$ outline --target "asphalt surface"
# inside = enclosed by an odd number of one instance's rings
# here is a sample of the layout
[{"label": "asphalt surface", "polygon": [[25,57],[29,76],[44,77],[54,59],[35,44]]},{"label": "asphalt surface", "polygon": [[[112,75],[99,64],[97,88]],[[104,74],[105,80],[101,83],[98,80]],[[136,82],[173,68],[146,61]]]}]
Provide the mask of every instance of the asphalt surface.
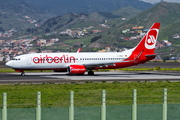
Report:
[{"label": "asphalt surface", "polygon": [[[148,81],[152,82],[157,81],[180,81],[180,72],[165,72],[153,71],[129,72],[118,71],[104,72],[96,72],[95,70],[95,75],[91,76],[87,75],[87,73],[84,75],[69,75],[66,73],[56,73],[52,72],[48,73],[42,72],[33,73],[29,73],[27,72],[25,76],[20,76],[20,73],[0,73],[0,84],[5,84],[24,83],[36,83],[40,84],[45,83],[77,83],[75,82],[81,83],[89,81],[98,82],[105,82],[103,81],[110,82],[116,81],[123,82],[136,81],[143,82]],[[178,68],[180,67],[180,63],[176,62],[178,63],[173,62],[175,63],[148,63],[136,66],[132,66],[132,68],[153,68],[157,67],[166,68]],[[4,65],[0,63],[1,67]]]},{"label": "asphalt surface", "polygon": [[26,73],[26,75],[24,76],[20,76],[20,73],[1,73],[0,76],[0,84],[4,84],[21,83],[74,83],[76,82],[81,83],[89,81],[98,82],[104,82],[102,81],[111,82],[116,81],[123,82],[138,81],[145,82],[150,81],[148,82],[161,81],[180,81],[180,76],[179,72],[160,72],[156,71],[148,72],[127,72],[117,71],[113,71],[111,72],[95,72],[95,75],[91,76],[87,75],[69,75],[65,73],[42,73]]}]

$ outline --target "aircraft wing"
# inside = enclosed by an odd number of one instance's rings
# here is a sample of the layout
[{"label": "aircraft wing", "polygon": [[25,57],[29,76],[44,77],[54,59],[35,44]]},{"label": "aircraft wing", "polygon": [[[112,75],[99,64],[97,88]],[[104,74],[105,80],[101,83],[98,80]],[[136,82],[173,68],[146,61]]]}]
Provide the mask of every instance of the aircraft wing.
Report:
[{"label": "aircraft wing", "polygon": [[120,61],[122,62],[117,62],[113,63],[115,62],[111,63],[113,62],[100,63],[95,63],[83,64],[86,68],[90,68],[99,67],[105,67],[112,66],[116,66],[115,63],[119,63],[130,62],[128,61]]}]

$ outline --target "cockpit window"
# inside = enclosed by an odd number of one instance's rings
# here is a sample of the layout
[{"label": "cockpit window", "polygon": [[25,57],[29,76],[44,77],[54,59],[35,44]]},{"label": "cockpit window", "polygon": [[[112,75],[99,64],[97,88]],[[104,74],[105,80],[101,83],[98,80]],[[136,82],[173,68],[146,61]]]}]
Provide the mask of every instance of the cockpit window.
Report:
[{"label": "cockpit window", "polygon": [[19,60],[21,59],[19,58],[14,58],[12,60],[20,61]]}]

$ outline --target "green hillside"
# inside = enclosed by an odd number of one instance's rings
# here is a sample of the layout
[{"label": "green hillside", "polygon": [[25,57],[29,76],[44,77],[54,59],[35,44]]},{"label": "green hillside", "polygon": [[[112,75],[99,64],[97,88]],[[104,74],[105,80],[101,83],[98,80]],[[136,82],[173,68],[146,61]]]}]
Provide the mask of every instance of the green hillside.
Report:
[{"label": "green hillside", "polygon": [[[109,46],[109,42],[108,40],[106,44],[104,39],[104,43],[99,46],[100,45],[96,45],[101,42],[97,40],[102,38],[97,36],[102,36],[103,39],[105,35],[111,34],[111,33],[116,27],[117,24],[121,24],[125,21],[122,20],[123,16],[127,20],[133,17],[141,12],[141,10],[136,9],[132,7],[126,7],[128,8],[123,8],[110,12],[97,12],[89,14],[82,14],[70,13],[62,16],[58,16],[47,20],[41,27],[34,29],[35,28],[29,29],[27,29],[17,33],[18,36],[22,36],[27,35],[37,36],[41,35],[43,37],[40,37],[46,39],[55,38],[59,38],[63,43],[73,47],[75,49],[72,51],[77,50],[77,48],[72,46],[75,46],[80,47],[74,44],[79,43],[83,43],[83,46],[87,46],[82,50],[89,51],[95,51],[98,49],[93,50],[95,46],[101,49],[107,46]],[[88,34],[84,36],[81,38],[76,39],[76,37],[70,37],[62,35],[59,35],[59,33],[66,30],[67,29],[71,29],[75,31],[80,30],[82,31],[84,28],[91,27],[93,28],[87,29]],[[90,31],[94,29],[96,30],[98,29],[103,31],[105,32],[95,34],[91,34],[93,33]],[[106,28],[100,27],[100,24],[104,24],[108,26],[108,28]],[[55,47],[53,48],[59,48],[58,44],[57,44],[53,46]],[[67,51],[65,47],[64,51]],[[48,36],[46,35],[48,32]],[[98,43],[96,44],[96,40]],[[109,36],[106,37],[109,38]],[[42,46],[41,49],[43,49]],[[61,51],[63,51],[62,48]]]},{"label": "green hillside", "polygon": [[[110,12],[96,12],[89,14],[85,14],[83,13],[79,14],[75,13],[71,13],[61,16],[54,17],[45,21],[41,27],[37,28],[30,28],[21,30],[17,32],[14,38],[18,38],[20,36],[41,36],[36,40],[40,39],[44,39],[59,38],[60,42],[50,47],[41,47],[41,49],[58,49],[61,51],[76,51],[78,47],[84,47],[83,50],[86,51],[96,51],[102,49],[106,47],[110,47],[115,50],[118,48],[130,48],[135,46],[140,40],[124,40],[125,37],[129,37],[138,35],[137,33],[133,33],[122,34],[122,30],[126,29],[130,29],[135,26],[144,26],[143,30],[144,29],[149,29],[151,25],[155,22],[160,22],[161,24],[160,35],[159,33],[158,41],[160,42],[163,40],[168,40],[173,43],[171,47],[167,47],[162,51],[167,51],[173,47],[177,50],[179,50],[180,38],[173,38],[174,35],[179,33],[180,26],[179,28],[180,22],[180,4],[176,3],[160,2],[151,8],[142,12],[136,8],[130,7],[118,9]],[[67,33],[66,29],[73,33],[68,35],[66,34],[59,34],[62,32]],[[78,34],[85,31],[84,35],[80,35]],[[67,47],[63,47],[63,45]]]},{"label": "green hillside", "polygon": [[169,39],[173,40],[172,37],[174,35],[177,33],[180,33],[179,30],[180,32],[180,20],[178,20],[178,21],[171,24],[163,28],[162,28],[160,36],[161,39]]},{"label": "green hillside", "polygon": [[60,32],[67,29],[73,29],[87,27],[92,26],[96,26],[102,23],[101,20],[108,20],[108,22],[107,24],[111,26],[112,25],[118,23],[116,22],[121,23],[122,21],[122,17],[129,19],[133,17],[141,12],[141,10],[136,9],[132,7],[126,7],[128,8],[123,8],[110,12],[97,12],[89,14],[85,14],[81,13],[82,14],[71,13],[61,16],[54,17],[47,20],[45,22],[41,27],[34,29],[35,28],[31,28],[24,30],[23,30],[17,33],[18,36],[23,35],[30,35],[28,34],[37,35],[41,35],[45,33],[54,32]]},{"label": "green hillside", "polygon": [[[161,24],[161,29],[162,27],[161,33],[163,33],[163,28],[168,26],[172,24],[177,27],[175,24],[178,24],[178,22],[180,19],[180,4],[176,3],[161,2],[155,6],[143,12],[132,19],[125,23],[125,25],[129,24],[138,25],[136,26],[141,25],[146,27],[144,28],[148,28],[155,22],[160,22]],[[160,36],[159,37],[163,39],[163,38],[167,38],[177,32],[177,28],[172,31],[166,31],[166,34],[160,34]]]},{"label": "green hillside", "polygon": [[[136,9],[132,7],[128,7],[126,8],[118,9],[114,11],[110,12],[97,12],[89,14],[81,14],[71,13],[61,16],[59,16],[49,19],[38,29],[37,30],[41,33],[45,32],[45,34],[48,30],[46,29],[49,29],[50,32],[55,31],[60,31],[71,28],[80,28],[84,27],[93,26],[97,25],[101,23],[101,20],[108,20],[108,21],[113,23],[115,21],[122,22],[122,20],[120,20],[122,17],[131,18],[140,13],[142,11],[137,9]],[[117,20],[114,20],[115,19]]]},{"label": "green hillside", "polygon": [[88,14],[96,12],[107,12],[115,10],[115,9],[127,7],[131,6],[137,9],[141,10],[145,10],[153,6],[152,4],[148,3],[138,0],[90,0],[75,0],[77,1],[69,0],[24,0],[28,3],[36,7],[36,8],[40,8],[42,10],[47,11],[50,13],[52,13],[58,15],[62,15],[73,12],[80,14],[78,13],[84,13]]},{"label": "green hillside", "polygon": [[164,27],[173,23],[180,19],[180,11],[179,13],[180,9],[180,4],[176,3],[160,2],[162,3],[160,3],[153,7],[143,12],[132,19],[125,24],[129,23],[137,25],[145,25],[143,26],[148,27],[153,24],[151,23],[157,22],[161,22],[162,26],[163,27]]},{"label": "green hillside", "polygon": [[46,19],[51,16],[51,15],[44,13],[46,12],[41,11],[26,3],[25,0],[0,0],[0,32],[3,32],[11,29],[14,28],[17,30],[25,29],[30,28],[36,27],[35,26],[35,24],[40,24]]},{"label": "green hillside", "polygon": [[[110,46],[114,45],[114,47],[123,47],[121,46],[128,47],[132,47],[139,41],[126,41],[119,39],[123,36],[125,36],[120,32],[124,29],[131,28],[134,26],[144,26],[144,28],[149,29],[152,24],[156,22],[160,22],[161,23],[161,27],[160,32],[158,39],[160,41],[164,40],[168,40],[173,43],[175,44],[172,44],[176,46],[180,45],[180,39],[175,39],[171,37],[179,32],[180,28],[180,4],[176,3],[175,3],[162,2],[147,10],[142,12],[133,18],[123,23],[121,23],[115,20],[113,20],[114,24],[112,26],[113,28],[109,30],[111,31],[110,34],[104,34],[104,36],[98,41],[102,43],[100,44],[105,44]],[[107,41],[111,40],[111,43]],[[128,36],[128,34],[124,35],[127,36]]]},{"label": "green hillside", "polygon": [[[178,54],[180,49],[179,47],[180,45],[180,38],[173,38],[173,36],[177,34],[178,36],[180,29],[180,4],[178,3],[160,2],[160,3],[145,11],[144,11],[135,17],[130,20],[126,22],[121,26],[118,27],[121,29],[130,27],[128,26],[144,26],[148,29],[154,22],[160,22],[161,24],[160,35],[159,33],[158,41],[160,42],[163,40],[167,40],[173,44],[169,47],[166,47],[159,50],[160,51],[168,52],[170,51],[174,51],[171,53],[175,53]],[[118,33],[118,29],[114,29],[116,34]],[[127,25],[128,27],[126,27]]]},{"label": "green hillside", "polygon": [[[66,37],[64,40],[64,36],[56,34],[57,35],[52,35],[48,36],[48,38],[56,37],[60,39],[64,43],[70,46],[74,46],[75,43],[80,42],[87,47],[83,49],[86,51],[90,49],[110,47],[115,49],[118,48],[125,48],[123,47],[129,48],[133,47],[139,42],[138,40],[130,41],[126,41],[121,38],[124,37],[130,37],[137,34],[122,34],[122,30],[131,28],[134,26],[144,26],[144,29],[149,29],[151,25],[155,22],[161,22],[161,28],[158,42],[159,41],[168,40],[173,43],[177,46],[180,45],[179,39],[172,39],[172,35],[179,33],[179,28],[180,12],[180,4],[176,3],[161,2],[149,9],[142,12],[134,8],[130,7],[118,9],[114,11],[106,13],[104,12],[97,12],[89,14],[82,14],[70,13],[63,16],[59,16],[52,18],[48,20],[38,29],[34,30],[24,31],[28,34],[33,34],[33,32],[40,35],[47,33],[57,32],[58,33],[67,29],[78,30],[76,29],[81,29],[81,30],[85,27],[93,26],[93,28],[88,30],[89,34],[77,39],[76,38]],[[104,24],[101,20],[106,20],[105,24],[109,26],[107,28],[100,28],[98,24]],[[102,31],[104,32],[93,34],[90,32],[94,29],[104,30]],[[123,17],[127,19],[124,22],[122,19]],[[47,38],[46,35],[41,38]]]},{"label": "green hillside", "polygon": [[[154,5],[137,0],[132,0],[134,1],[128,0],[127,1],[121,0],[115,0],[111,1],[105,0],[96,1],[78,0],[75,3],[71,0],[65,0],[67,1],[59,0],[56,1],[48,0],[0,0],[0,32],[4,32],[11,29],[15,29],[19,31],[20,31],[20,35],[23,35],[26,31],[31,32],[31,31],[36,32],[35,28],[40,26],[48,19],[55,16],[68,14],[74,12],[79,14],[80,13],[84,13],[89,14],[94,12],[98,12],[98,15],[103,17],[102,18],[110,19],[117,18],[119,15],[108,13],[109,11],[129,6],[134,6],[137,10],[134,12],[144,10]],[[61,25],[57,25],[57,29],[59,29],[63,24]],[[53,20],[58,17],[56,17],[49,20],[47,21]],[[82,23],[81,19],[77,24]],[[60,22],[64,23],[66,22],[61,20]],[[88,18],[90,17],[91,20],[91,14]],[[84,24],[80,25],[83,26]]]}]

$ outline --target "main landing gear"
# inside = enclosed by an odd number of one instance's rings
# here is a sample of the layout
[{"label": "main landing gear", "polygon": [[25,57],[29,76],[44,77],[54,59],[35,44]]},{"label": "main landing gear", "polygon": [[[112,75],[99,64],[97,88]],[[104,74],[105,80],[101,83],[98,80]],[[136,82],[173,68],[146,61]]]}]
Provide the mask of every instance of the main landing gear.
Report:
[{"label": "main landing gear", "polygon": [[25,72],[23,70],[21,73],[21,76],[25,76]]},{"label": "main landing gear", "polygon": [[88,75],[94,75],[94,71],[90,70],[89,72],[88,70]]}]

